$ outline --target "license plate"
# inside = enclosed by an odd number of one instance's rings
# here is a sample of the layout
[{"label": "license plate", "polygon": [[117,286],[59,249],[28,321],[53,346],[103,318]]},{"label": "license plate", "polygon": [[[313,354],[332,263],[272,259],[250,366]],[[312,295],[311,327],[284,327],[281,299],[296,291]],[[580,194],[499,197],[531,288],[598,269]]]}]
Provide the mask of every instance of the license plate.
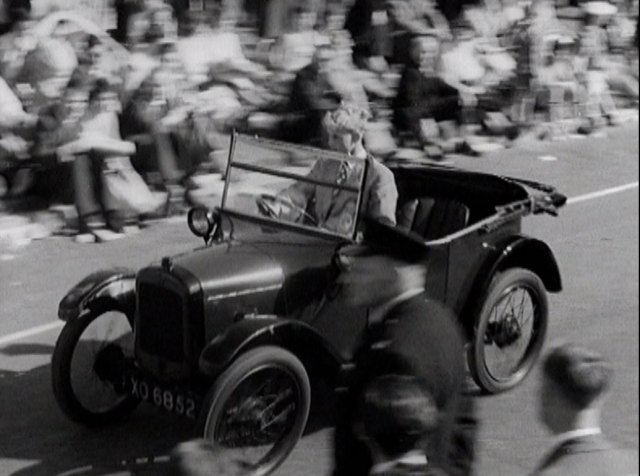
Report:
[{"label": "license plate", "polygon": [[199,408],[200,399],[193,394],[177,389],[170,389],[151,382],[143,378],[136,376],[127,376],[128,383],[127,388],[128,393],[142,401],[151,403],[166,410],[191,419],[196,419]]}]

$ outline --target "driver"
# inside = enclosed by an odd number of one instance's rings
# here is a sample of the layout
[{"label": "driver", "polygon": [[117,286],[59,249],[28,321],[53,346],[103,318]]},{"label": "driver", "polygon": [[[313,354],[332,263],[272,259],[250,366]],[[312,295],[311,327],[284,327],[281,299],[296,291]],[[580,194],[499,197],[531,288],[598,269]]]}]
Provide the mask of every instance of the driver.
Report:
[{"label": "driver", "polygon": [[[368,171],[362,194],[362,210],[364,215],[391,225],[395,225],[395,215],[398,193],[392,172],[384,165],[369,154],[364,147],[363,140],[364,132],[369,113],[360,107],[343,103],[336,110],[326,113],[322,123],[324,142],[328,148],[338,152],[345,153],[355,160],[343,161],[328,159],[319,159],[314,165],[307,176],[317,180],[339,184],[358,186],[361,179],[364,161],[368,161]],[[318,227],[341,233],[348,233],[352,231],[356,214],[357,193],[303,182],[298,182],[277,194],[280,202],[275,204],[275,212],[279,215],[295,220],[300,220],[300,210],[308,210],[316,221]],[[281,202],[291,202],[299,210],[289,209]]]}]

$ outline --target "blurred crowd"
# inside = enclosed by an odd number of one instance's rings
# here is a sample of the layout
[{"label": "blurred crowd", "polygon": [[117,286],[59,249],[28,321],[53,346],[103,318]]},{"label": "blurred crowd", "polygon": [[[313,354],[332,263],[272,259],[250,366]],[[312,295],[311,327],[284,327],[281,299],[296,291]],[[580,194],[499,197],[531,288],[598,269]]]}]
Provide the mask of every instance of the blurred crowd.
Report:
[{"label": "blurred crowd", "polygon": [[233,129],[292,142],[319,144],[321,117],[344,101],[359,103],[371,116],[365,138],[366,148],[378,158],[390,157],[400,148],[415,148],[435,160],[453,151],[477,154],[486,136],[507,145],[524,131],[534,130],[539,137],[576,132],[586,134],[617,121],[617,108],[638,105],[638,0],[571,2],[496,0],[437,3],[433,0],[212,0],[199,2],[150,0],[114,0],[116,24],[108,33],[76,12],[53,12],[35,19],[29,0],[3,0],[0,47],[0,195],[16,197],[28,192],[50,203],[76,203],[82,231],[104,230],[103,239],[149,216],[179,212],[187,205],[198,174],[224,170],[228,136]]}]

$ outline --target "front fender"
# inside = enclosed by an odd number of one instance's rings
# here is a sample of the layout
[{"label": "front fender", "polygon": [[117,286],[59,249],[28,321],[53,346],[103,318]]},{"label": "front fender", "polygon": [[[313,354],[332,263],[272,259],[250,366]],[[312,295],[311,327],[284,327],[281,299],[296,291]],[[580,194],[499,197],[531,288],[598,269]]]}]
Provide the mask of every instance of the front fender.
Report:
[{"label": "front fender", "polygon": [[58,312],[59,319],[66,321],[75,319],[87,310],[92,310],[98,305],[107,301],[115,303],[116,307],[126,314],[132,323],[135,310],[135,272],[126,268],[113,268],[95,272],[87,276],[74,286],[64,297],[60,302]]},{"label": "front fender", "polygon": [[235,359],[248,350],[263,345],[274,345],[282,347],[290,351],[300,359],[309,373],[319,371],[328,376],[335,376],[339,370],[342,360],[339,355],[323,337],[314,329],[303,322],[269,315],[246,317],[234,324],[207,344],[200,355],[199,368],[205,375],[215,378],[227,368]]}]

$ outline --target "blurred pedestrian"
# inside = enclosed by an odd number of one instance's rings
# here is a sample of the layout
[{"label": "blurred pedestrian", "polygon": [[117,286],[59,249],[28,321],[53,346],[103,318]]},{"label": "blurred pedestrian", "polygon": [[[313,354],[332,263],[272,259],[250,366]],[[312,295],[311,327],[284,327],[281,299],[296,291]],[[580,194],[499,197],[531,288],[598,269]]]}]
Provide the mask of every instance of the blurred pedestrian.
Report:
[{"label": "blurred pedestrian", "polygon": [[355,64],[360,67],[370,69],[377,72],[383,72],[387,70],[386,58],[391,56],[392,48],[392,38],[390,34],[386,0],[355,0],[346,17],[345,27],[350,33],[354,41],[353,58]]},{"label": "blurred pedestrian", "polygon": [[444,39],[452,38],[448,22],[441,12],[435,0],[387,0],[388,27],[393,38],[393,48],[390,62],[405,65],[409,60],[411,39],[417,35],[434,34]]},{"label": "blurred pedestrian", "polygon": [[4,32],[0,37],[0,76],[10,84],[14,83],[22,68],[26,54],[36,46],[37,42],[36,36],[32,33],[31,28],[34,23],[30,13],[31,9],[30,1],[22,0],[13,0],[9,2],[8,10],[10,21],[8,31]]},{"label": "blurred pedestrian", "polygon": [[472,400],[462,394],[465,372],[463,338],[453,313],[441,304],[425,297],[426,262],[429,250],[420,236],[365,218],[364,244],[344,248],[338,253],[343,270],[337,279],[346,302],[350,305],[369,308],[370,333],[355,359],[356,369],[351,385],[340,397],[334,443],[335,475],[367,475],[373,465],[366,447],[354,434],[353,425],[363,390],[374,377],[387,373],[413,374],[433,398],[440,415],[437,427],[425,449],[429,462],[452,475],[469,475],[474,456],[473,441],[476,428]]},{"label": "blurred pedestrian", "polygon": [[463,122],[463,112],[475,107],[478,103],[475,95],[466,89],[459,90],[446,82],[440,75],[439,71],[441,48],[441,44],[438,38],[432,35],[416,36],[412,41],[410,53],[411,59],[404,68],[396,96],[393,101],[393,117],[395,126],[398,130],[408,132],[423,145],[439,144],[439,131],[435,123],[446,121]]},{"label": "blurred pedestrian", "polygon": [[334,52],[330,45],[319,45],[315,50],[311,64],[299,70],[293,82],[289,102],[290,113],[300,116],[298,120],[292,122],[285,140],[302,143],[310,143],[317,142],[321,136],[321,128],[322,120],[326,112],[334,110],[340,105],[342,98],[334,86],[330,78],[331,63],[334,58]]},{"label": "blurred pedestrian", "polygon": [[293,23],[293,27],[291,32],[284,33],[277,38],[269,51],[269,66],[273,69],[290,73],[294,73],[307,66],[311,63],[316,46],[320,41],[320,37],[318,33],[315,29],[317,17],[314,10],[304,8],[300,5],[292,13]]},{"label": "blurred pedestrian", "polygon": [[23,66],[16,80],[16,87],[27,112],[38,114],[39,110],[59,101],[70,79],[78,64],[77,58],[72,46],[65,40],[58,38],[50,38],[45,41],[39,41],[34,49],[30,50],[25,57]]},{"label": "blurred pedestrian", "polygon": [[587,100],[585,87],[579,80],[576,67],[575,56],[575,45],[571,37],[560,37],[554,43],[551,54],[546,65],[540,68],[538,76],[538,86],[546,93],[548,100],[549,118],[551,122],[578,118],[578,111],[584,109]]},{"label": "blurred pedestrian", "polygon": [[415,377],[408,375],[388,374],[374,378],[365,388],[360,406],[361,432],[360,437],[369,447],[373,462],[369,475],[388,476],[429,476],[444,475],[441,471],[430,464],[424,451],[424,444],[430,438],[438,423],[438,411],[432,398]]},{"label": "blurred pedestrian", "polygon": [[601,413],[607,393],[611,386],[613,371],[610,365],[594,351],[573,344],[557,347],[550,352],[544,360],[542,370],[542,383],[539,404],[539,413],[541,421],[553,435],[553,447],[534,472],[538,476],[587,476],[596,475],[621,476],[638,474],[638,453],[616,448],[602,433],[601,424]]}]

